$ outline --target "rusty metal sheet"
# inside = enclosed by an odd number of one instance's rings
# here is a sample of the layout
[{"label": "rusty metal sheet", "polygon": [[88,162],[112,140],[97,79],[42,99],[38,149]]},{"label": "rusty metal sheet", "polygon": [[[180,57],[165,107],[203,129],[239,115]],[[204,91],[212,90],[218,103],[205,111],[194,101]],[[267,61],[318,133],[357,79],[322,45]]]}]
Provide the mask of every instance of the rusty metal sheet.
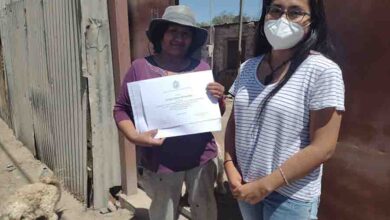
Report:
[{"label": "rusty metal sheet", "polygon": [[320,211],[320,219],[370,219],[381,220],[390,219],[390,177],[390,92],[388,84],[390,80],[390,67],[388,63],[390,59],[390,45],[388,41],[390,21],[387,10],[390,6],[390,1],[383,0],[373,1],[343,1],[329,0],[325,1],[331,34],[337,53],[337,59],[343,70],[346,87],[346,112],[343,119],[340,141],[337,152],[331,161],[325,166],[324,175],[324,187]]}]

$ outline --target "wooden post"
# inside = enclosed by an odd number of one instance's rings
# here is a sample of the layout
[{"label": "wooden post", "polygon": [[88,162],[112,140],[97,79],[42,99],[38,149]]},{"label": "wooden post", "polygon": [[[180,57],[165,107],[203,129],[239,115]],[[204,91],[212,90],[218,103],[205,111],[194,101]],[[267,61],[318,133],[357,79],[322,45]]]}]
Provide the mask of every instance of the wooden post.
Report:
[{"label": "wooden post", "polygon": [[[128,22],[128,2],[125,0],[109,0],[108,2],[110,24],[111,40],[112,50],[113,66],[116,95],[118,94],[122,81],[131,63],[130,48],[129,23]],[[119,138],[120,146],[120,152],[122,184],[122,188],[125,194],[130,195],[137,193],[137,181],[136,158],[135,146],[124,138],[121,134]]]},{"label": "wooden post", "polygon": [[242,54],[242,34],[243,18],[242,10],[243,8],[243,4],[244,0],[240,0],[239,18],[239,22],[238,45],[238,65],[239,63],[238,68],[239,70],[241,62]]}]

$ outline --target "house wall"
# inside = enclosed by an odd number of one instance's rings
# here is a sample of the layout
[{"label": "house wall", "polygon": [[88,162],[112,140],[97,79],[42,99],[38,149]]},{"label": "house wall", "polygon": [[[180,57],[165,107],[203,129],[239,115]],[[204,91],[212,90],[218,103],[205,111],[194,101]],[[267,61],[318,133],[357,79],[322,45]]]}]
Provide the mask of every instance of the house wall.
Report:
[{"label": "house wall", "polygon": [[[236,23],[234,24],[227,24],[214,26],[215,33],[214,36],[214,49],[213,54],[214,58],[213,67],[213,71],[216,81],[217,81],[224,85],[226,89],[229,89],[231,85],[234,81],[237,75],[238,68],[236,69],[228,69],[228,63],[227,65],[228,55],[228,40],[238,40],[239,25]],[[252,22],[248,23],[244,23],[243,26],[242,40],[245,41],[245,50],[244,52],[245,56],[243,61],[253,56],[254,52],[254,39],[255,35],[256,23]],[[208,56],[207,47],[202,50],[202,58],[205,60],[211,62]]]},{"label": "house wall", "polygon": [[356,220],[371,219],[379,220],[390,219],[390,115],[390,91],[389,87],[390,77],[390,52],[389,35],[390,17],[388,13],[390,6],[390,1],[385,0],[371,1],[348,1],[326,0],[326,6],[331,36],[335,45],[337,60],[342,69],[346,88],[346,111],[343,117],[340,141],[336,152],[332,159],[326,164],[324,173],[323,190],[320,213],[320,219],[352,219]]}]

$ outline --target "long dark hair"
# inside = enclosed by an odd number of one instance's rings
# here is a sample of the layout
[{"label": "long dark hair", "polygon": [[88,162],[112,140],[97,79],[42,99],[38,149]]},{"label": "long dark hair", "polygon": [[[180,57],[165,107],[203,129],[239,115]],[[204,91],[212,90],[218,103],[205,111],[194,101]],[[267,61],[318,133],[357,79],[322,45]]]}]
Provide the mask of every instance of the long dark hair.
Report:
[{"label": "long dark hair", "polygon": [[[319,52],[326,56],[331,56],[333,49],[328,35],[328,31],[323,0],[309,0],[311,24],[309,32],[305,39],[295,47],[296,51],[293,55],[290,66],[286,74],[272,91],[268,94],[260,105],[259,118],[267,104],[270,100],[288,81],[297,69],[309,55],[311,50]],[[272,51],[272,47],[264,35],[264,24],[268,6],[270,6],[273,0],[264,0],[263,4],[262,15],[259,21],[256,32],[255,53],[256,56],[268,54]]]}]

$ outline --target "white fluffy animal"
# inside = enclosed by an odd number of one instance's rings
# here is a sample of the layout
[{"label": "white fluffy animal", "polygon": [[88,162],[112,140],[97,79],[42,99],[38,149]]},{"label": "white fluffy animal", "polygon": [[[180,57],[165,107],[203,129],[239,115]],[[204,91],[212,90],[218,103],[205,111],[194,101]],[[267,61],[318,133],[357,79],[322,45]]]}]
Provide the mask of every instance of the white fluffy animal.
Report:
[{"label": "white fluffy animal", "polygon": [[60,198],[61,194],[61,190],[59,182],[52,172],[46,168],[44,168],[40,176],[40,182],[35,183],[26,185],[17,190],[12,196],[8,198],[1,220],[34,220],[40,217],[44,217],[48,220],[56,220],[59,218],[55,212],[55,208]]}]

